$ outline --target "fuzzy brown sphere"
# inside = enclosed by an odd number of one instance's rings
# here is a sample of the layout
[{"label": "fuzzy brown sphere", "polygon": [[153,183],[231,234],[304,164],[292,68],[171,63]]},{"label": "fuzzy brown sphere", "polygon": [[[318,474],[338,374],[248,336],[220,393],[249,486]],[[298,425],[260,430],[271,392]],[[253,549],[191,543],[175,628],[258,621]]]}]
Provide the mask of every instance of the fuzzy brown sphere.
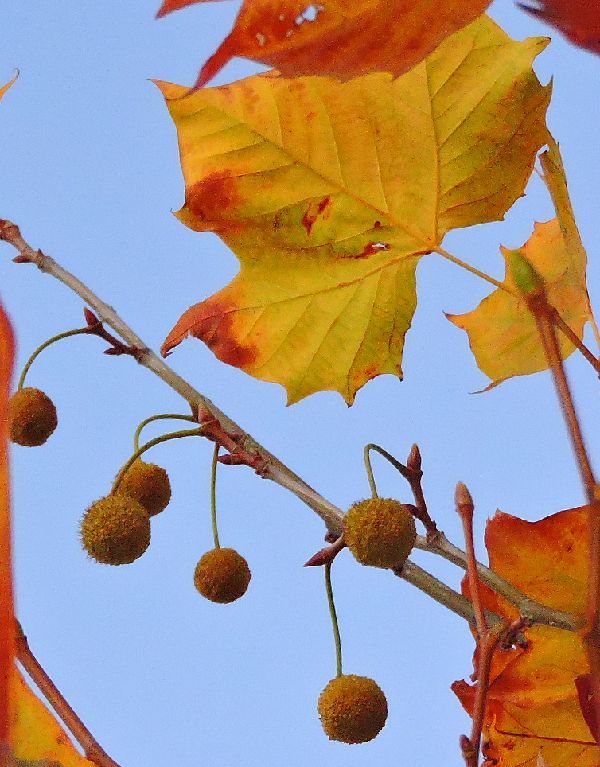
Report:
[{"label": "fuzzy brown sphere", "polygon": [[80,531],[82,544],[84,548],[92,558],[101,563],[113,565],[128,564],[140,557],[148,548],[150,541],[150,520],[147,512],[141,504],[131,497],[118,495],[110,495],[95,502],[86,512],[81,521]]},{"label": "fuzzy brown sphere", "polygon": [[147,463],[138,459],[133,463],[119,484],[117,494],[132,497],[142,505],[150,516],[154,516],[165,509],[171,499],[171,487],[167,471],[158,465]]},{"label": "fuzzy brown sphere", "polygon": [[346,543],[357,560],[362,564],[385,568],[402,567],[414,544],[416,537],[416,528],[413,516],[405,505],[394,499],[373,498],[355,503],[347,512],[344,522]]},{"label": "fuzzy brown sphere", "polygon": [[387,720],[388,710],[386,697],[375,681],[369,678],[355,675],[342,675],[331,680],[319,696],[318,711],[323,728],[329,739],[350,744],[364,743],[374,739],[383,728]]},{"label": "fuzzy brown sphere", "polygon": [[194,576],[194,583],[198,591],[209,600],[218,603],[230,603],[243,596],[247,589],[251,578],[251,573],[246,560],[236,550],[229,548],[216,548],[205,553],[196,565]]},{"label": "fuzzy brown sphere", "polygon": [[22,446],[39,446],[45,443],[57,426],[57,416],[56,409],[52,401],[45,393],[38,389],[30,387],[26,387],[14,393],[9,402],[9,433],[11,441]]}]

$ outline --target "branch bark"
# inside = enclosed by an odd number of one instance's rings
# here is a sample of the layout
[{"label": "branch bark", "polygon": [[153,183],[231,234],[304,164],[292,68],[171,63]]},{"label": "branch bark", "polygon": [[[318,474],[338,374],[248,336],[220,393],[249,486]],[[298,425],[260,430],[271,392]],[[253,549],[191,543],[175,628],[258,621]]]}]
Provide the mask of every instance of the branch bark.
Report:
[{"label": "branch bark", "polygon": [[16,621],[16,657],[25,670],[32,678],[58,716],[70,731],[84,751],[86,758],[99,767],[120,767],[117,763],[105,752],[72,708],[33,654],[20,624]]},{"label": "branch bark", "polygon": [[[343,511],[322,496],[223,412],[211,401],[181,377],[154,352],[145,343],[120,317],[113,308],[104,302],[80,280],[43,252],[32,248],[23,237],[18,226],[10,221],[0,219],[0,238],[15,248],[18,254],[15,260],[20,263],[32,263],[43,272],[55,278],[76,294],[96,313],[100,320],[112,328],[128,345],[138,351],[135,357],[139,364],[151,371],[188,402],[195,413],[208,413],[225,433],[237,444],[240,454],[253,453],[268,469],[260,474],[288,490],[312,509],[324,522],[329,532],[337,538],[343,531]],[[574,631],[578,624],[572,616],[538,604],[483,565],[478,564],[479,578],[515,605],[533,623],[541,623]],[[473,614],[469,601],[411,562],[407,562],[402,571],[397,574],[454,612],[473,623]],[[441,556],[466,570],[466,554],[449,542],[442,533],[437,533],[434,542],[429,543],[419,536],[416,546]]]}]

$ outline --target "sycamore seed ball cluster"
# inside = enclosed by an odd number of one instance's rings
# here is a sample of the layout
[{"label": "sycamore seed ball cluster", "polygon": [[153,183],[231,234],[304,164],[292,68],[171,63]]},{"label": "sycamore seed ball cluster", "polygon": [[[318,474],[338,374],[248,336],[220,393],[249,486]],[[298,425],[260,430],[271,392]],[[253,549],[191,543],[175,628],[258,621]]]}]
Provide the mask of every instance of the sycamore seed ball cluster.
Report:
[{"label": "sycamore seed ball cluster", "polygon": [[22,446],[32,447],[44,444],[57,427],[57,416],[56,409],[52,401],[45,393],[38,389],[30,387],[26,387],[17,391],[11,398],[9,404],[9,433],[11,441]]},{"label": "sycamore seed ball cluster", "polygon": [[194,576],[194,583],[200,594],[211,601],[218,603],[231,603],[245,594],[251,578],[251,573],[247,561],[236,550],[229,548],[215,548],[205,553],[201,558],[196,566]]},{"label": "sycamore seed ball cluster", "polygon": [[150,464],[138,459],[134,462],[120,482],[118,488],[118,494],[128,496],[139,502],[146,510],[150,516],[154,516],[165,509],[171,499],[171,488],[169,478],[165,469],[155,464]]},{"label": "sycamore seed ball cluster", "polygon": [[360,564],[384,568],[395,568],[403,565],[415,543],[416,537],[416,526],[409,507],[393,499],[373,498],[355,503],[347,512],[344,523],[345,540],[349,549]]},{"label": "sycamore seed ball cluster", "polygon": [[342,675],[331,680],[319,696],[318,711],[324,731],[330,739],[349,744],[365,743],[375,738],[383,728],[387,720],[388,710],[386,697],[375,681],[367,677],[352,675]]},{"label": "sycamore seed ball cluster", "polygon": [[97,501],[87,510],[82,519],[80,529],[82,545],[91,557],[100,563],[112,565],[128,564],[139,558],[146,550],[150,543],[150,522],[148,513],[140,503],[131,497],[120,495],[110,495]]}]

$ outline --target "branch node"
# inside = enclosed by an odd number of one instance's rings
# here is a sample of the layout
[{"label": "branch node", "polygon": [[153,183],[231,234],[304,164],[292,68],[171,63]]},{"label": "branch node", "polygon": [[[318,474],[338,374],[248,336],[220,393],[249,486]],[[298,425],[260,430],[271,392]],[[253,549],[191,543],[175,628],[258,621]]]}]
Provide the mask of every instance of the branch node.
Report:
[{"label": "branch node", "polygon": [[322,566],[332,563],[336,557],[346,546],[344,534],[342,534],[329,546],[322,548],[307,561],[304,565],[305,567]]}]

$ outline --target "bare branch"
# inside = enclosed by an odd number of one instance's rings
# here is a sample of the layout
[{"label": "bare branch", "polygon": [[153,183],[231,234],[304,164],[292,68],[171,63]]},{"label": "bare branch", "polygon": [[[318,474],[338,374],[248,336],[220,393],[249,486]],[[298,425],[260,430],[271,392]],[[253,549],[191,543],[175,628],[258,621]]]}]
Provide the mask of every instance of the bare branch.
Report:
[{"label": "bare branch", "polygon": [[52,680],[31,651],[26,637],[20,624],[16,621],[16,649],[17,659],[41,691],[58,716],[71,732],[83,750],[87,759],[100,767],[120,767],[117,763],[105,752],[60,692]]},{"label": "bare branch", "polygon": [[[481,581],[518,608],[521,615],[534,623],[539,623],[567,630],[576,630],[581,627],[581,622],[572,615],[543,605],[530,598],[523,592],[481,563],[477,563],[477,572]],[[450,542],[444,534],[440,532],[433,543],[429,543],[423,536],[417,536],[415,547],[440,556],[465,570],[468,568],[466,552]]]},{"label": "bare branch", "polygon": [[[312,509],[324,522],[334,541],[342,534],[344,512],[321,495],[266,449],[208,399],[182,378],[153,351],[144,342],[120,317],[113,308],[103,301],[75,276],[63,268],[52,258],[33,248],[24,240],[18,227],[14,223],[0,219],[0,241],[4,240],[18,251],[17,262],[34,264],[43,272],[55,278],[79,296],[95,313],[99,319],[114,330],[128,346],[139,351],[135,358],[139,364],[151,371],[188,402],[194,413],[198,414],[208,438],[219,441],[230,453],[233,464],[239,456],[241,462],[248,462],[247,458],[252,457],[253,468],[260,470],[261,475],[288,490]],[[482,581],[518,607],[522,615],[533,622],[574,630],[578,625],[572,616],[546,607],[535,602],[485,566],[478,564],[478,574]],[[400,576],[471,622],[473,609],[468,610],[469,601],[411,562],[407,562]],[[437,533],[434,540],[428,542],[421,537],[417,537],[417,547],[437,554],[466,569],[466,554],[450,543],[442,533]],[[417,459],[411,452],[413,462]]]}]

